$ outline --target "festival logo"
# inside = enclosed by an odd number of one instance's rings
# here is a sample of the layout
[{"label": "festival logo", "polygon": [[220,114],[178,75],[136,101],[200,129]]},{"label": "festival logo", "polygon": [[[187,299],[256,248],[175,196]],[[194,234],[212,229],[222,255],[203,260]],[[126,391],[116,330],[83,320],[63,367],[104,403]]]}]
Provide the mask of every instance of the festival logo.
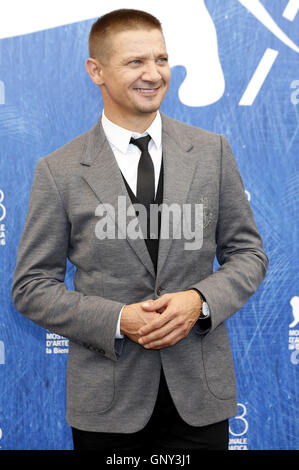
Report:
[{"label": "festival logo", "polygon": [[5,231],[5,224],[1,222],[4,220],[4,219],[6,215],[6,209],[3,203],[4,198],[4,194],[2,190],[0,188],[0,246],[4,246],[6,244]]},{"label": "festival logo", "polygon": [[68,354],[69,350],[69,340],[57,334],[52,333],[50,332],[46,332],[46,348],[45,350],[46,354],[50,355],[54,354]]},{"label": "festival logo", "polygon": [[[243,95],[240,100],[239,105],[246,106],[251,106],[255,100],[271,69],[280,51],[269,48],[267,48],[259,62],[257,67],[253,74]],[[297,53],[299,52],[299,47],[288,37],[271,16],[264,6],[262,4],[260,0],[238,0],[248,11],[252,13],[257,20],[261,23],[277,38],[285,45]],[[298,0],[289,0],[282,14],[282,16],[290,21],[294,20],[299,9],[299,4]]]},{"label": "festival logo", "polygon": [[248,426],[248,422],[246,418],[247,413],[247,409],[245,405],[241,403],[238,403],[238,414],[234,417],[230,419],[229,432],[230,435],[229,440],[229,450],[248,450],[248,440],[247,436]]},{"label": "festival logo", "polygon": [[292,310],[292,321],[289,325],[289,343],[288,347],[291,352],[290,359],[291,363],[295,365],[299,364],[299,329],[296,328],[299,322],[299,296],[295,296],[291,298],[290,303]]}]

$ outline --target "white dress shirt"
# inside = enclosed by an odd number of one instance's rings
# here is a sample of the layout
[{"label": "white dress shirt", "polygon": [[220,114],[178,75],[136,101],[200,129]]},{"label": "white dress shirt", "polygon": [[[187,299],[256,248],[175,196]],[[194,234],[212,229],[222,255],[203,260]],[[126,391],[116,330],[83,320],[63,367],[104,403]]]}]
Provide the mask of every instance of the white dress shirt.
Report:
[{"label": "white dress shirt", "polygon": [[[137,181],[137,175],[138,165],[141,153],[140,149],[135,145],[130,143],[131,137],[138,138],[148,134],[151,136],[148,148],[150,154],[153,162],[155,175],[155,192],[156,194],[158,183],[162,158],[162,125],[160,113],[158,112],[154,120],[148,129],[142,134],[130,131],[119,126],[107,119],[103,110],[102,117],[102,124],[104,132],[113,152],[119,167],[133,193],[136,195]],[[120,333],[120,319],[122,311],[124,307],[122,307],[119,315],[115,338],[124,338]]]},{"label": "white dress shirt", "polygon": [[153,162],[155,175],[155,193],[157,190],[162,157],[162,126],[160,113],[158,112],[154,120],[148,129],[142,134],[136,133],[120,127],[108,120],[103,111],[102,116],[102,123],[105,134],[117,161],[117,163],[126,180],[134,194],[136,195],[138,165],[141,153],[140,149],[135,145],[130,143],[131,137],[135,138],[139,138],[148,134],[151,136],[148,148],[150,154]]}]

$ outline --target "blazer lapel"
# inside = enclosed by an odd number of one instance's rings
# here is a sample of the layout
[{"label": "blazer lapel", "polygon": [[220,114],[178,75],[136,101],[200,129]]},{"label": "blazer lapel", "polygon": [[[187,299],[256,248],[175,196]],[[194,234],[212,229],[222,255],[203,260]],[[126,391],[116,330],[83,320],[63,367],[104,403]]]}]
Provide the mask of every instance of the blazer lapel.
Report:
[{"label": "blazer lapel", "polygon": [[[119,200],[126,211],[132,203],[127,191],[120,171],[113,153],[104,133],[100,120],[97,124],[88,134],[88,139],[81,163],[82,167],[82,177],[94,192],[96,196],[106,209],[114,224],[115,224],[116,234],[121,233],[122,238],[126,238],[128,242],[141,261],[151,274],[155,278],[155,271],[148,251],[145,242],[143,238],[132,239],[126,236],[126,218],[124,221],[119,212]],[[120,219],[125,223],[119,224]]]},{"label": "blazer lapel", "polygon": [[[172,242],[172,234],[175,234],[177,226],[169,227],[169,222],[172,218],[168,212],[172,204],[176,204],[180,206],[180,210],[182,215],[182,206],[186,201],[190,186],[194,175],[197,162],[196,156],[192,155],[191,151],[193,147],[192,143],[185,134],[178,133],[178,129],[174,121],[161,113],[162,121],[162,141],[164,169],[164,180],[163,205],[161,215],[161,230],[159,246],[157,272],[157,278],[164,267]],[[163,234],[170,233],[169,237],[163,239]],[[179,223],[182,223],[181,216]]]},{"label": "blazer lapel", "polygon": [[[81,163],[82,167],[82,177],[94,192],[99,201],[107,208],[107,212],[115,225],[117,235],[117,229],[121,232],[146,268],[154,278],[156,277],[154,267],[144,240],[140,237],[134,240],[126,236],[126,223],[119,225],[119,195],[127,208],[132,204],[114,155],[106,138],[100,120],[96,126],[89,132]],[[178,129],[174,121],[161,113],[162,121],[162,140],[164,172],[163,206],[161,216],[161,237],[159,243],[159,248],[157,270],[158,277],[165,263],[172,241],[171,235],[175,233],[176,227],[168,227],[169,217],[168,210],[172,204],[178,204],[181,209],[186,200],[195,170],[196,158],[189,152],[194,147],[186,135],[178,134]],[[168,229],[171,237],[163,238],[163,233],[167,233]]]}]

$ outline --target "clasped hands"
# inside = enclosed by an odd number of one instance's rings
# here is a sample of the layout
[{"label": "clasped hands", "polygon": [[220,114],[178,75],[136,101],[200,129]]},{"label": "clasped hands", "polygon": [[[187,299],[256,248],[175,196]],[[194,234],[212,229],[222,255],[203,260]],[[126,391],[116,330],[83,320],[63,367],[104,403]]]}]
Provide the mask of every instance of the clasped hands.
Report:
[{"label": "clasped hands", "polygon": [[172,346],[182,339],[187,336],[199,317],[200,313],[202,300],[196,291],[192,290],[178,292],[165,294],[154,300],[149,300],[132,304],[126,305],[123,309],[120,322],[120,332],[128,337],[133,341],[141,345],[147,349],[161,349],[167,347]]}]

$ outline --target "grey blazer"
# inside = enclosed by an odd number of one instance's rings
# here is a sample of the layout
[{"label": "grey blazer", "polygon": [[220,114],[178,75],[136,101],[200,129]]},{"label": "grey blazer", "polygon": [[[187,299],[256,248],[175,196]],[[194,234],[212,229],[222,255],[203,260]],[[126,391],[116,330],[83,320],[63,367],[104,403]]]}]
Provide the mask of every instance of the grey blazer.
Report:
[{"label": "grey blazer", "polygon": [[[171,119],[162,114],[163,132],[164,189],[163,202],[168,205],[194,203],[203,204],[203,244],[199,250],[185,250],[184,239],[171,237],[160,240],[157,271],[156,275],[144,240],[121,237],[114,239],[101,239],[94,234],[99,217],[95,215],[97,205],[108,203],[115,209],[115,222],[118,223],[118,196],[124,196],[128,207],[131,202],[114,156],[106,139],[100,121],[90,130],[51,154],[39,159],[36,166],[24,231],[20,241],[12,289],[12,297],[16,309],[37,324],[70,340],[67,371],[67,421],[71,426],[90,431],[131,433],[143,428],[151,416],[158,390],[160,370],[162,364],[171,395],[182,418],[192,426],[203,426],[233,416],[237,411],[234,369],[225,320],[242,307],[259,286],[265,275],[268,263],[235,160],[225,137]],[[196,325],[188,336],[173,346],[158,350],[148,350],[128,339],[114,339],[118,317],[122,305],[158,297],[167,292],[183,291],[192,287],[200,289],[209,304],[211,315],[211,328],[204,335]],[[64,282],[67,257],[76,268],[73,291],[68,290]],[[213,273],[215,254],[221,268]]]}]

